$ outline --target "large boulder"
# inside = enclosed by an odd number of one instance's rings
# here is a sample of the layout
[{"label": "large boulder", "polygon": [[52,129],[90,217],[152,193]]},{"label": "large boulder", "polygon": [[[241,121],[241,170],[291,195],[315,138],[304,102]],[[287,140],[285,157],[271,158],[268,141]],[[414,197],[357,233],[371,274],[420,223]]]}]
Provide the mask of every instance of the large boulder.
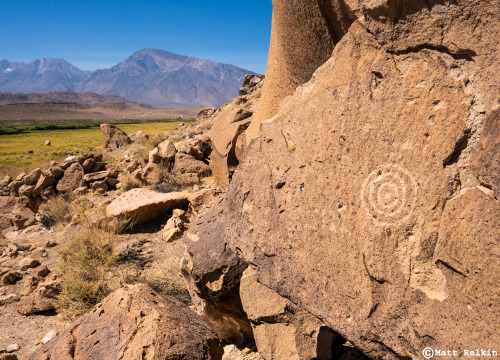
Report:
[{"label": "large boulder", "polygon": [[[325,322],[328,327],[341,334],[373,358],[420,358],[424,348],[462,350],[475,343],[492,350],[500,341],[497,326],[500,316],[497,286],[500,282],[499,267],[500,206],[495,195],[498,188],[498,103],[499,27],[500,9],[494,1],[381,1],[341,2],[345,11],[357,18],[347,30],[341,32],[331,58],[315,72],[311,79],[280,104],[280,110],[269,120],[261,123],[259,136],[252,140],[225,196],[224,215],[229,246],[255,268],[258,281]],[[290,30],[279,38],[274,30],[278,54],[270,56],[270,63],[284,54],[294,60],[293,51],[303,45],[300,33],[293,41],[294,25],[299,29],[301,20],[316,18],[300,11],[316,3],[275,1],[275,10],[289,8]],[[273,71],[267,77],[261,106],[268,95],[265,90]],[[331,9],[341,20],[342,14],[332,5]]]},{"label": "large boulder", "polygon": [[65,171],[63,176],[57,184],[56,188],[58,192],[64,192],[71,191],[83,186],[86,186],[86,183],[84,179],[84,170],[82,166],[77,162],[70,165]]},{"label": "large boulder", "polygon": [[162,164],[171,168],[175,160],[176,148],[174,144],[169,140],[165,140],[159,144],[156,148],[150,151],[149,156],[149,163],[154,164]]},{"label": "large boulder", "polygon": [[126,192],[111,202],[106,209],[106,213],[108,217],[112,217],[126,219],[136,225],[146,223],[159,218],[165,217],[175,209],[186,207],[188,206],[188,198],[189,194],[184,192],[162,193],[143,188],[137,188]]},{"label": "large boulder", "polygon": [[123,147],[132,143],[131,139],[129,137],[126,133],[112,125],[108,124],[101,124],[100,127],[103,134],[103,145],[105,149],[114,150]]},{"label": "large boulder", "polygon": [[266,76],[261,102],[253,121],[248,130],[246,143],[258,134],[261,122],[274,116],[278,111],[280,102],[295,91],[296,87],[310,80],[312,75],[317,68],[330,58],[335,45],[343,37],[350,25],[356,18],[354,11],[367,6],[368,1],[363,1],[359,6],[357,1],[331,0],[326,1],[320,0],[305,1],[301,0],[273,0],[273,13],[271,39]]},{"label": "large boulder", "polygon": [[66,331],[51,340],[29,357],[30,360],[55,359],[61,360],[108,359],[134,360],[139,359],[182,359],[221,360],[223,352],[215,333],[206,327],[200,317],[173,299],[160,296],[145,284],[140,284],[119,289],[107,297],[91,311],[70,325]]}]

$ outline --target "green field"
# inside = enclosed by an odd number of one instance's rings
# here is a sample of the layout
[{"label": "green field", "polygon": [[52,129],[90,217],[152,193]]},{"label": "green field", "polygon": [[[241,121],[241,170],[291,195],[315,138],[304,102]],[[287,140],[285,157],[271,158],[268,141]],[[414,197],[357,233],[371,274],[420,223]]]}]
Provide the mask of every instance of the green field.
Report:
[{"label": "green field", "polygon": [[[0,168],[13,167],[25,168],[28,164],[36,164],[52,160],[59,160],[64,157],[65,152],[73,151],[74,155],[88,152],[90,148],[99,150],[102,149],[102,133],[98,125],[92,124],[87,128],[72,128],[71,124],[65,124],[66,129],[61,129],[59,125],[43,125],[44,129],[57,128],[54,130],[37,130],[33,128],[23,127],[11,127],[11,134],[5,135],[0,135]],[[154,136],[158,133],[176,128],[181,121],[188,125],[195,120],[171,120],[143,122],[132,121],[122,124],[117,123],[114,125],[129,134],[133,134],[139,130],[143,131],[150,136]],[[52,141],[50,146],[45,145],[46,140]],[[85,127],[80,124],[73,127]]]}]

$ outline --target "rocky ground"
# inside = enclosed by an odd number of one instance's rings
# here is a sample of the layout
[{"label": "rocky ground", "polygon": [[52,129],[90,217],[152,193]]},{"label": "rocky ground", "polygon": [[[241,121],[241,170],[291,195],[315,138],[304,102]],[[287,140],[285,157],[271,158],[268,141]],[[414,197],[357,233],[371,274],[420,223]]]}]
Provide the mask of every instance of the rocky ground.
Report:
[{"label": "rocky ground", "polygon": [[[462,354],[470,348],[494,351],[499,342],[499,281],[500,185],[498,68],[499,60],[499,9],[493,1],[297,2],[275,0],[268,77],[247,76],[238,97],[219,109],[203,109],[194,126],[150,140],[140,133],[130,136],[109,125],[102,125],[107,157],[96,154],[68,158],[65,162],[0,181],[1,206],[4,241],[1,250],[2,320],[13,333],[0,338],[3,360],[33,353],[28,359],[232,359],[298,360],[419,359],[431,351],[446,349]],[[60,333],[45,344],[36,345],[51,329]],[[142,147],[148,141],[154,141],[154,149]],[[57,322],[73,314],[73,322]]]}]

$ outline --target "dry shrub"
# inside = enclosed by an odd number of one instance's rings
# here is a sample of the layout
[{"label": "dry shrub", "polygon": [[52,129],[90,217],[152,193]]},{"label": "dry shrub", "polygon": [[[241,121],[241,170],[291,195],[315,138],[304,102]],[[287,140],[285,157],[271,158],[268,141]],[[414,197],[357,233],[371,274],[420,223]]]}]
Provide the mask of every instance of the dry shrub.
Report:
[{"label": "dry shrub", "polygon": [[83,222],[81,231],[70,237],[60,254],[61,258],[58,270],[61,276],[62,291],[58,298],[56,305],[59,313],[66,319],[73,319],[86,312],[110,293],[110,288],[107,281],[111,266],[115,263],[116,259],[113,253],[117,229],[115,225],[107,226],[107,222],[100,221],[90,218],[86,200],[83,198],[74,204],[79,210]]},{"label": "dry shrub", "polygon": [[52,197],[46,202],[40,205],[39,212],[45,215],[44,220],[45,218],[44,225],[50,227],[56,225],[62,225],[70,219],[70,204],[72,200],[72,195],[68,194],[60,194]]},{"label": "dry shrub", "polygon": [[121,190],[124,192],[128,191],[134,188],[138,188],[142,187],[142,183],[137,179],[132,176],[133,175],[127,174],[129,175],[124,176],[121,182]]}]

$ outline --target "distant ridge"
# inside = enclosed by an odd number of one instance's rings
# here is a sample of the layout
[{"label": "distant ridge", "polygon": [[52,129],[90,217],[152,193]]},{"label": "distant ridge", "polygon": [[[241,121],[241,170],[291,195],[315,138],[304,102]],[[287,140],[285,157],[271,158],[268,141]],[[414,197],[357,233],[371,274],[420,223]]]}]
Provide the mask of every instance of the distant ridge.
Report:
[{"label": "distant ridge", "polygon": [[147,48],[136,52],[122,62],[111,68],[89,72],[81,70],[62,59],[40,59],[28,63],[10,62],[6,60],[0,60],[0,92],[33,93],[66,92],[89,93],[120,96],[130,101],[148,104],[158,107],[190,108],[222,105],[238,95],[238,91],[245,75],[254,73],[232,65],[175,54],[167,51]]},{"label": "distant ridge", "polygon": [[143,104],[127,100],[121,97],[113,95],[104,96],[93,93],[58,92],[26,94],[18,93],[0,93],[0,105],[9,104],[44,104],[48,103],[67,104],[77,104],[89,108],[93,108],[113,104],[123,104],[135,108],[152,108],[152,106],[147,104]]}]

